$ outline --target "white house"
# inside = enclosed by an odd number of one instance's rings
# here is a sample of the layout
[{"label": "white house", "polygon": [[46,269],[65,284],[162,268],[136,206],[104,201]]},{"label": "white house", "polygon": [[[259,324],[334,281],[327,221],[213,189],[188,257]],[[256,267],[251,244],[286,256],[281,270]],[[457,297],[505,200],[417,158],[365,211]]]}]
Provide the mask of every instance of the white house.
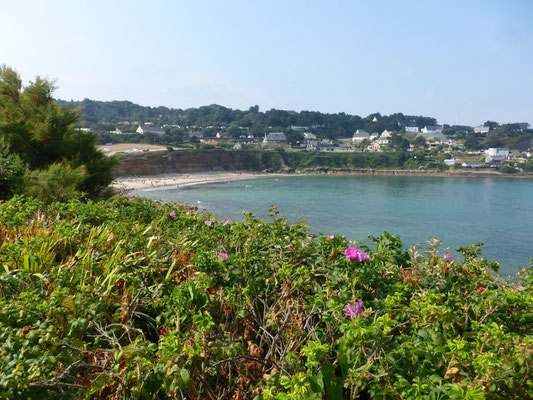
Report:
[{"label": "white house", "polygon": [[309,140],[315,140],[317,138],[316,135],[313,134],[309,132],[304,132],[303,135],[304,135],[304,139]]},{"label": "white house", "polygon": [[320,149],[322,150],[320,151],[329,152],[353,152],[355,151],[354,148],[350,147],[325,147]]},{"label": "white house", "polygon": [[219,131],[218,133],[217,131],[216,138],[223,139],[227,138],[228,137],[227,132],[223,131]]},{"label": "white house", "polygon": [[141,134],[150,133],[161,135],[165,134],[165,132],[163,128],[153,126],[149,126],[145,124],[144,125],[140,124],[137,129],[136,132]]},{"label": "white house", "polygon": [[300,145],[301,148],[310,149],[316,149],[318,146],[318,141],[314,140],[304,140]]},{"label": "white house", "polygon": [[389,139],[385,137],[386,138],[381,137],[377,139],[376,138],[375,143],[382,145],[386,145],[389,144]]},{"label": "white house", "polygon": [[377,152],[382,151],[381,145],[379,143],[375,142],[373,143],[367,147],[368,152],[369,151],[373,151]]},{"label": "white house", "polygon": [[357,130],[354,134],[352,138],[352,141],[355,142],[360,142],[366,139],[368,140],[369,138],[369,134],[366,132],[365,131],[359,132],[361,130]]},{"label": "white house", "polygon": [[380,137],[383,138],[388,138],[392,137],[392,133],[390,132],[391,131],[385,130],[381,133]]},{"label": "white house", "polygon": [[188,136],[191,138],[203,138],[203,133],[200,131],[188,131]]},{"label": "white house", "polygon": [[431,134],[437,133],[441,133],[443,127],[440,125],[437,125],[433,126],[426,126],[420,130],[422,131],[421,132],[426,134],[433,133]]},{"label": "white house", "polygon": [[418,133],[419,131],[419,127],[415,126],[406,126],[405,129],[406,132],[411,132]]},{"label": "white house", "polygon": [[380,136],[377,132],[373,132],[375,133],[370,134],[369,139],[371,141],[373,141],[380,137]]},{"label": "white house", "polygon": [[503,161],[508,159],[509,157],[509,149],[497,148],[490,148],[486,150],[485,151],[485,162],[488,163],[495,161]]},{"label": "white house", "polygon": [[242,146],[238,141],[233,147],[234,150],[241,150],[242,148]]},{"label": "white house", "polygon": [[490,127],[488,126],[478,126],[474,127],[474,132],[482,134],[489,133],[490,129]]},{"label": "white house", "polygon": [[447,159],[443,161],[445,165],[450,166],[454,166],[456,163],[455,159],[453,158],[449,159]]}]

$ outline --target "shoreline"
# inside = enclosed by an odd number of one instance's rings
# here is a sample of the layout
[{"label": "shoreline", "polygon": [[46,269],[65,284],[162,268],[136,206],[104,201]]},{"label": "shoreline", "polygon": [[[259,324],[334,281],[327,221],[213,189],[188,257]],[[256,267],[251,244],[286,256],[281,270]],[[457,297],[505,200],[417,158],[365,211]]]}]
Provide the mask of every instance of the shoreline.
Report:
[{"label": "shoreline", "polygon": [[135,176],[126,176],[116,177],[110,185],[110,187],[122,192],[129,192],[133,190],[154,190],[180,188],[212,183],[219,183],[277,176],[287,176],[288,174],[259,173],[246,171],[234,172],[210,171],[205,172],[183,173],[177,173]]},{"label": "shoreline", "polygon": [[395,176],[422,176],[468,178],[485,178],[489,177],[500,178],[533,179],[533,174],[503,174],[493,171],[445,171],[411,170],[379,170],[367,169],[353,170],[319,168],[315,169],[309,169],[298,172],[281,173],[240,171],[231,172],[221,171],[211,171],[184,173],[172,173],[149,175],[117,176],[109,186],[121,192],[129,192],[133,190],[147,190],[181,188],[211,183],[221,183],[231,181],[284,176],[331,175],[350,175],[359,176],[372,175]]}]

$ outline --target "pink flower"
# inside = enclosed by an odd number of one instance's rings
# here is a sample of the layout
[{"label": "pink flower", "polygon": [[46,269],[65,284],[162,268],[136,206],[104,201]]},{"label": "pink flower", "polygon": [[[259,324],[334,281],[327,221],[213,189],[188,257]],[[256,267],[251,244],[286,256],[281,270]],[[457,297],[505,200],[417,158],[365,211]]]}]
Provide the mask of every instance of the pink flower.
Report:
[{"label": "pink flower", "polygon": [[170,217],[174,218],[174,219],[178,217],[176,216],[175,212],[172,211],[169,213]]},{"label": "pink flower", "polygon": [[363,252],[358,249],[354,247],[349,247],[351,248],[347,248],[344,252],[344,254],[348,259],[353,260],[357,260],[358,262],[362,262],[370,260],[370,258],[368,254],[364,252]]},{"label": "pink flower", "polygon": [[207,226],[211,226],[212,225],[212,221],[208,220],[205,220],[204,222]]},{"label": "pink flower", "polygon": [[366,318],[366,315],[361,315],[362,307],[362,302],[355,302],[354,305],[353,310],[349,303],[344,306],[347,310],[346,314],[344,315],[351,317],[349,318],[358,317]]},{"label": "pink flower", "polygon": [[224,222],[223,225],[224,226],[225,226],[230,222],[228,220]]},{"label": "pink flower", "polygon": [[484,287],[480,286],[478,289],[478,290],[481,294],[485,289]]},{"label": "pink flower", "polygon": [[217,254],[217,256],[222,258],[227,259],[229,258],[228,254],[224,252],[221,252]]},{"label": "pink flower", "polygon": [[450,254],[446,254],[442,257],[446,260],[450,262],[453,261],[452,255]]},{"label": "pink flower", "polygon": [[327,238],[329,240],[333,240],[335,237],[335,235],[328,235]]},{"label": "pink flower", "polygon": [[164,336],[166,333],[167,332],[166,328],[162,328],[159,330],[159,334],[162,336]]}]

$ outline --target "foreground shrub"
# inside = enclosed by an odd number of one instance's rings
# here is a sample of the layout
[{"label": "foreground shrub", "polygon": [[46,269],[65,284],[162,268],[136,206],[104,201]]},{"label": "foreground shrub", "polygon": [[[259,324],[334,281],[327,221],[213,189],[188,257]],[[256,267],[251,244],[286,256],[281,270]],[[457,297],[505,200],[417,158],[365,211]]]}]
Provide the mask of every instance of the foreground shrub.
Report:
[{"label": "foreground shrub", "polygon": [[290,225],[272,209],[272,223],[261,221],[248,214],[244,223],[228,223],[169,204],[120,198],[98,203],[55,203],[48,205],[18,197],[0,205],[0,367],[0,398],[122,398],[253,399],[369,399],[523,399],[533,396],[531,337],[532,315],[531,275],[525,274],[518,280],[506,281],[493,274],[498,265],[479,257],[479,244],[461,249],[463,260],[453,260],[451,255],[439,252],[437,240],[422,248],[403,249],[399,238],[387,233],[373,240],[373,249],[335,235],[313,237],[304,224]]}]

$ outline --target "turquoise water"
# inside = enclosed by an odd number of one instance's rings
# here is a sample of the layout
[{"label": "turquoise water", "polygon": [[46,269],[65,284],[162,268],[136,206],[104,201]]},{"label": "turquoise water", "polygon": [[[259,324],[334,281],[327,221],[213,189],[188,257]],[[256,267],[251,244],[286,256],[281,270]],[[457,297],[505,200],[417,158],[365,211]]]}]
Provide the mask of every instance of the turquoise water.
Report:
[{"label": "turquoise water", "polygon": [[422,244],[433,236],[442,241],[441,250],[481,242],[485,244],[481,256],[501,262],[503,274],[515,274],[519,266],[527,266],[529,257],[533,257],[533,180],[496,178],[463,178],[375,176],[291,176],[286,177],[258,179],[228,183],[203,185],[180,189],[137,191],[135,195],[170,201],[175,200],[187,202],[206,210],[218,217],[238,220],[242,217],[241,210],[248,210],[264,220],[271,205],[276,205],[279,211],[292,222],[306,220],[312,232],[326,234],[340,234],[350,239],[370,244],[369,235],[380,235],[384,230],[399,236],[406,247],[418,243]]}]

